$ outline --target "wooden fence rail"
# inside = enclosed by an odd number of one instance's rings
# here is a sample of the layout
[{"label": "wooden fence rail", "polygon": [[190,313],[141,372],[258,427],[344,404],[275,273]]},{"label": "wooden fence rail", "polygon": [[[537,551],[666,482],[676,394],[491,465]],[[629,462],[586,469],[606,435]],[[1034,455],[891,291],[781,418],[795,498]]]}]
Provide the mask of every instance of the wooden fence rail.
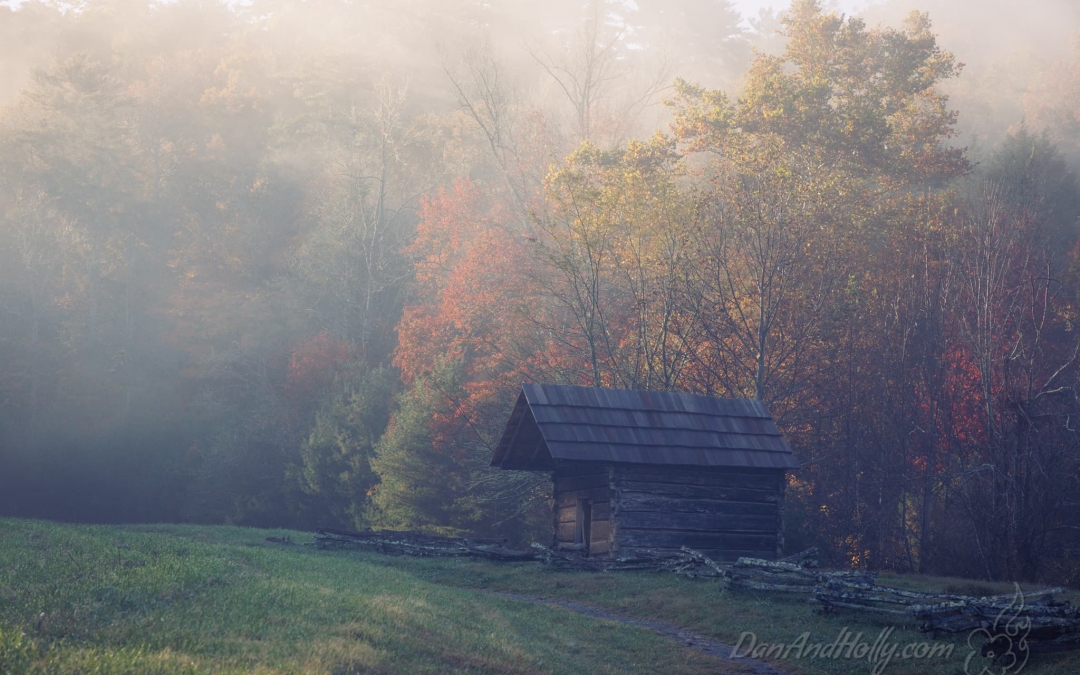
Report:
[{"label": "wooden fence rail", "polygon": [[1080,609],[1054,597],[1066,592],[1061,588],[1010,594],[982,597],[917,592],[878,584],[874,571],[818,571],[816,548],[776,561],[742,557],[733,564],[719,564],[700,552],[683,546],[679,552],[643,550],[626,557],[590,558],[579,551],[548,548],[537,544],[523,551],[505,548],[506,540],[441,537],[417,532],[383,531],[355,532],[323,528],[317,530],[314,545],[322,550],[358,549],[390,554],[424,557],[471,557],[503,562],[539,562],[557,569],[589,571],[647,571],[670,572],[690,577],[721,578],[730,591],[782,592],[806,595],[825,612],[847,610],[914,621],[922,631],[938,635],[985,631],[984,655],[993,655],[1001,640],[1014,640],[1023,635],[1028,652],[1037,653],[1080,649]]}]

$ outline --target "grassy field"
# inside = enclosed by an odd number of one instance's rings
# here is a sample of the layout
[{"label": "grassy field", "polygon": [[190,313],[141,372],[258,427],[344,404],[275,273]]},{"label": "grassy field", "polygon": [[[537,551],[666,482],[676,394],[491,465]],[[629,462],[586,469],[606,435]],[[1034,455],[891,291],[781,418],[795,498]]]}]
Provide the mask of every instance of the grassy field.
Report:
[{"label": "grassy field", "polygon": [[[832,642],[845,627],[871,644],[886,624],[851,616],[820,616],[802,599],[720,592],[718,583],[650,573],[594,574],[551,571],[536,564],[503,565],[459,559],[424,560],[345,552],[334,553],[268,543],[263,538],[285,533],[226,527],[172,526],[82,526],[0,519],[0,673],[485,673],[743,673],[740,662],[715,660],[647,631],[549,606],[493,596],[491,591],[576,600],[631,616],[667,621],[734,644],[745,630],[754,632],[759,642],[792,643],[802,632],[811,631],[810,642]],[[948,659],[902,659],[898,653],[882,672],[913,675],[962,674],[968,647],[960,639]],[[773,664],[794,673],[871,673],[872,665],[866,659],[788,659]],[[1080,672],[1080,654],[1029,662],[1023,672],[1054,675]],[[957,587],[961,581],[904,577],[894,582],[920,588]],[[929,639],[908,626],[898,625],[888,639],[900,646]],[[288,533],[297,544],[311,539],[303,533]]]}]

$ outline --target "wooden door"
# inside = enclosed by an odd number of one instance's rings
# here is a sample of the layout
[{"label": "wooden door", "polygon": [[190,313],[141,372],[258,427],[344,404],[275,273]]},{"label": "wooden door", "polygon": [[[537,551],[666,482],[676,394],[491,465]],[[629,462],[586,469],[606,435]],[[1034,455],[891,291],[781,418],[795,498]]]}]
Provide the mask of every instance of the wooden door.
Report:
[{"label": "wooden door", "polygon": [[575,543],[582,545],[585,552],[588,555],[590,548],[592,524],[592,516],[591,501],[587,499],[578,498],[577,502],[576,525]]}]

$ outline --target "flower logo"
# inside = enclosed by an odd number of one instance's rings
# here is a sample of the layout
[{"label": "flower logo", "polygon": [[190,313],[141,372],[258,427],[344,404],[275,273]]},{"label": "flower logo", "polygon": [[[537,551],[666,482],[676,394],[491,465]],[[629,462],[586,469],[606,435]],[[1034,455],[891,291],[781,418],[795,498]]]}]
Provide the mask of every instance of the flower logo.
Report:
[{"label": "flower logo", "polygon": [[[971,650],[965,661],[964,669],[965,675],[1003,675],[1020,672],[1028,662],[1029,652],[1027,638],[1031,628],[1031,618],[1022,615],[1025,606],[1023,594],[1018,584],[1015,584],[1015,593],[1011,603],[999,613],[992,625],[973,630],[968,637],[967,644]],[[983,666],[977,671],[971,670],[972,659],[978,654],[991,660],[991,666]]]}]

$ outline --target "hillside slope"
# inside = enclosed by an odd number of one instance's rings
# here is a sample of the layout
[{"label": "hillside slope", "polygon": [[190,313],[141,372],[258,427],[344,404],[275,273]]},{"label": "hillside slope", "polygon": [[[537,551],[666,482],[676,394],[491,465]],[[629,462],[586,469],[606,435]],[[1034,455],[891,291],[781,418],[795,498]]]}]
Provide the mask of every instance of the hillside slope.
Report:
[{"label": "hillside slope", "polygon": [[[819,616],[803,597],[721,592],[716,580],[690,580],[670,574],[558,572],[534,563],[502,564],[463,559],[418,559],[365,553],[320,551],[298,544],[311,538],[304,533],[187,525],[92,526],[0,519],[0,675],[11,673],[133,673],[301,673],[343,675],[367,673],[749,673],[744,663],[705,656],[645,629],[596,617],[610,613],[676,625],[733,645],[748,631],[761,643],[791,643],[807,630],[813,641],[831,642],[846,629],[871,644],[883,629],[892,629],[889,639],[900,646],[930,641],[912,625],[852,615]],[[948,659],[893,659],[879,671],[896,675],[954,675],[964,672],[968,636],[959,636]],[[863,674],[882,666],[860,658],[788,658],[773,664],[794,674]],[[947,579],[883,576],[884,581],[914,589],[1006,593],[1012,586]],[[1033,659],[1022,671],[1036,675],[1063,675],[1080,672],[1080,653]],[[560,606],[528,601],[526,597],[572,600],[605,610],[586,617]],[[290,536],[298,545],[267,543],[270,536]],[[970,673],[989,663],[975,661]]]},{"label": "hillside slope", "polygon": [[418,577],[411,570],[342,555],[322,554],[300,546],[277,546],[264,542],[268,532],[238,528],[183,526],[141,527],[61,525],[36,521],[0,520],[0,673],[357,673],[611,673],[710,672],[710,661],[646,631],[582,617],[566,611],[453,588]]}]

